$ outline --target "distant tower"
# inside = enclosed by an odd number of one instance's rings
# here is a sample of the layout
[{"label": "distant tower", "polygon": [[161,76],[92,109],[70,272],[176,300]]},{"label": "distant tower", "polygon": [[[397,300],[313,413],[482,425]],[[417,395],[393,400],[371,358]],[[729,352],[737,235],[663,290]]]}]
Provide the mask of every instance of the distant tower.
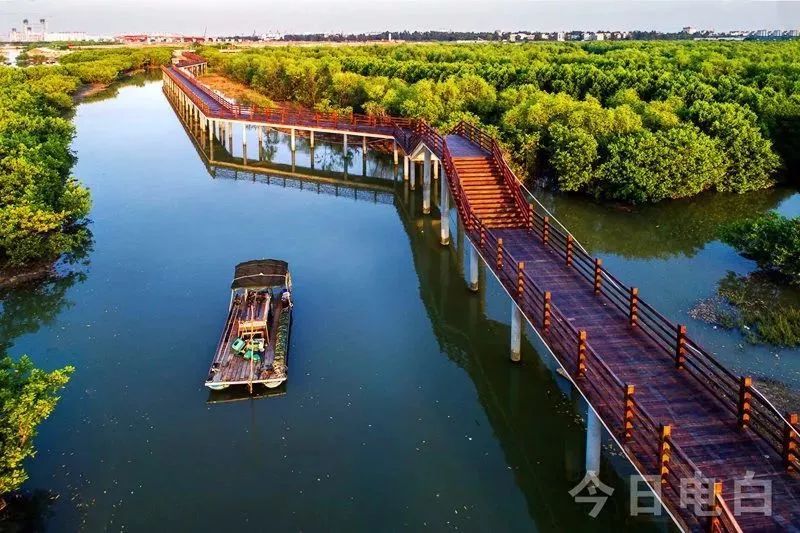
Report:
[{"label": "distant tower", "polygon": [[30,30],[29,25],[29,21],[27,18],[23,20],[23,41],[28,41],[29,34]]},{"label": "distant tower", "polygon": [[42,34],[43,34],[43,38],[46,38],[47,30],[47,24],[46,19],[42,18],[39,22],[40,22]]}]

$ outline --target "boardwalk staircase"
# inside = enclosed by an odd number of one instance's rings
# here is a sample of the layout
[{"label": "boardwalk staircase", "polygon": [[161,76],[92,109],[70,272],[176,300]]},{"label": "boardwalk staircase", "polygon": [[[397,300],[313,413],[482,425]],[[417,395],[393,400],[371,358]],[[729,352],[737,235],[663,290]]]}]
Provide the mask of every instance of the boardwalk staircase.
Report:
[{"label": "boardwalk staircase", "polygon": [[454,158],[453,163],[462,187],[474,214],[487,228],[514,228],[526,226],[527,214],[522,211],[516,201],[514,195],[508,186],[493,155],[486,155],[472,157],[464,157]]}]

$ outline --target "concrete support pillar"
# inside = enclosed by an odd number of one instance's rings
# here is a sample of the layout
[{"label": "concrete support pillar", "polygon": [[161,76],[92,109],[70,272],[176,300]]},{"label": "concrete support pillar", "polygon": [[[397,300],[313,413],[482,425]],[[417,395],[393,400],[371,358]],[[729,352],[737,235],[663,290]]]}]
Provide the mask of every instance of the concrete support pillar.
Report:
[{"label": "concrete support pillar", "polygon": [[424,152],[423,175],[423,214],[429,214],[431,210],[431,153],[427,148]]},{"label": "concrete support pillar", "polygon": [[475,246],[470,243],[469,250],[468,281],[469,289],[475,292],[477,292],[479,288],[479,265],[480,257]]},{"label": "concrete support pillar", "polygon": [[522,313],[516,303],[512,299],[511,304],[511,327],[510,350],[510,357],[512,362],[519,362],[521,358],[521,340],[523,325],[523,320]]},{"label": "concrete support pillar", "polygon": [[404,156],[403,165],[403,177],[404,181],[408,181],[409,180],[410,166],[410,161],[408,155]]},{"label": "concrete support pillar", "polygon": [[437,160],[438,161],[434,161],[433,166],[433,179],[438,181],[439,177],[439,173],[440,175],[439,169],[441,162]]},{"label": "concrete support pillar", "polygon": [[[310,148],[310,167],[312,170],[315,169],[315,148],[313,144],[313,142]],[[312,140],[313,138],[313,131],[312,133]]]},{"label": "concrete support pillar", "polygon": [[365,135],[362,139],[362,157],[365,158],[366,158],[367,148],[367,138]]},{"label": "concrete support pillar", "polygon": [[290,131],[291,138],[290,141],[290,148],[293,153],[296,149],[296,131],[293,127]]},{"label": "concrete support pillar", "polygon": [[409,178],[410,184],[410,188],[412,191],[415,190],[416,174],[416,162],[412,160],[410,163],[410,174]]},{"label": "concrete support pillar", "polygon": [[440,223],[441,227],[440,234],[440,243],[447,246],[450,242],[449,211],[449,192],[447,182],[447,177],[443,172],[440,182]]},{"label": "concrete support pillar", "polygon": [[315,133],[312,129],[309,133],[310,133],[309,140],[310,144],[310,148],[312,148],[312,150],[315,146]]},{"label": "concrete support pillar", "polygon": [[227,129],[228,139],[228,148],[232,156],[233,152],[233,123],[229,122],[226,128]]},{"label": "concrete support pillar", "polygon": [[393,140],[392,146],[393,150],[393,157],[394,165],[397,166],[399,162],[399,156],[397,144],[396,140]]},{"label": "concrete support pillar", "polygon": [[601,454],[602,428],[601,422],[591,407],[587,407],[587,420],[586,443],[586,460],[585,464],[586,472],[592,472],[596,475],[599,475]]}]

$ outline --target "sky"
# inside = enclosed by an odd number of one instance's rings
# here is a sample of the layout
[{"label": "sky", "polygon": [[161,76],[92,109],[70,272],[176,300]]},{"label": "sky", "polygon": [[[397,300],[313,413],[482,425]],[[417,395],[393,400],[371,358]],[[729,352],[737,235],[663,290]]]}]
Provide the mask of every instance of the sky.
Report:
[{"label": "sky", "polygon": [[94,34],[108,35],[126,33],[241,34],[264,33],[270,31],[289,33],[320,32],[365,32],[387,30],[450,30],[473,31],[509,30],[627,30],[636,29],[678,31],[684,26],[715,30],[746,29],[800,29],[800,1],[686,0],[366,0],[0,0],[0,34],[5,34],[14,26],[20,28],[25,17],[34,22],[46,17],[50,31],[84,31]]}]

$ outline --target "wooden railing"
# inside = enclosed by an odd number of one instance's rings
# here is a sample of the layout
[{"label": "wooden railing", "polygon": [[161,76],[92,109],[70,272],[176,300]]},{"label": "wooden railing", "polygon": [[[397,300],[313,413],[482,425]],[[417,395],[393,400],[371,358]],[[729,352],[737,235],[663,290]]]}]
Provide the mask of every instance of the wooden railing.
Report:
[{"label": "wooden railing", "polygon": [[[394,137],[405,148],[416,131],[427,138],[437,140],[436,148],[441,155],[443,140],[438,133],[434,136],[430,130],[435,131],[422,121],[386,116],[374,116],[351,113],[323,112],[294,107],[266,107],[246,105],[231,102],[207,88],[188,75],[171,68],[162,67],[163,72],[176,84],[205,115],[214,118],[263,122],[288,126],[307,127],[379,134]],[[216,103],[217,107],[213,109],[209,105],[209,101]]]}]

